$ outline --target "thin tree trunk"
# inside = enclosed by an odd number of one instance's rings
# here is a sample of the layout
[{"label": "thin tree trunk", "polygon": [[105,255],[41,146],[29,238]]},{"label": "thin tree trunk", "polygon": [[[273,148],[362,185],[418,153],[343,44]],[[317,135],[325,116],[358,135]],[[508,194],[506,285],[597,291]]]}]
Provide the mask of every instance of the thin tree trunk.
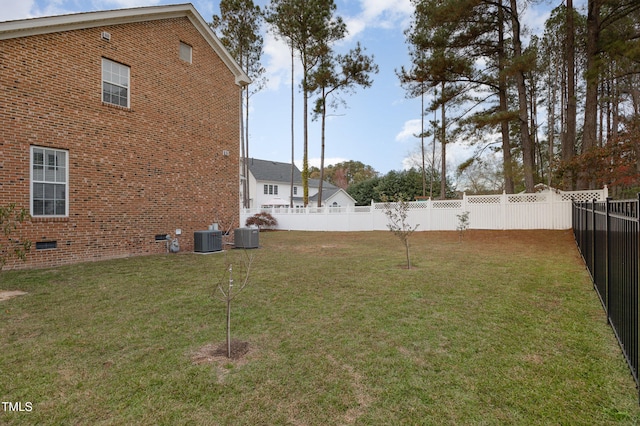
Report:
[{"label": "thin tree trunk", "polygon": [[548,97],[549,101],[548,118],[548,149],[549,153],[548,174],[548,186],[552,185],[554,154],[555,128],[555,108],[557,100],[557,88],[556,84],[557,80],[557,68],[555,68],[553,81],[548,86]]},{"label": "thin tree trunk", "polygon": [[[504,70],[506,56],[504,46],[504,11],[501,5],[498,9],[499,30],[498,39],[498,74],[499,108],[502,113],[508,112],[508,104],[507,83]],[[504,118],[500,122],[502,139],[503,159],[504,189],[507,194],[511,194],[515,192],[515,186],[513,176],[513,167],[510,140],[509,123],[508,119]]]},{"label": "thin tree trunk", "polygon": [[[584,119],[582,147],[582,153],[585,153],[596,146],[597,134],[598,85],[599,77],[599,71],[597,62],[598,58],[599,24],[600,4],[600,0],[588,0],[587,28],[587,40],[586,47],[587,51],[586,74],[586,85]],[[585,170],[579,180],[578,189],[587,189],[590,185],[591,181],[586,175]]]},{"label": "thin tree trunk", "polygon": [[619,126],[620,118],[619,108],[620,104],[620,91],[618,78],[616,78],[614,73],[612,77],[612,89],[613,93],[612,108],[612,125],[611,136],[616,138],[619,134],[618,130]]},{"label": "thin tree trunk", "polygon": [[[534,177],[533,175],[534,167],[533,146],[528,124],[528,109],[525,77],[522,69],[518,69],[515,74],[516,85],[518,93],[519,115],[519,120],[524,172],[525,188],[525,192],[534,192]],[[522,48],[520,36],[520,24],[517,7],[517,0],[510,0],[511,10],[511,18],[513,30],[513,40],[514,58],[517,60],[522,57]]]},{"label": "thin tree trunk", "polygon": [[227,308],[226,317],[227,321],[226,332],[227,356],[229,358],[231,358],[231,301],[228,296],[227,301]]},{"label": "thin tree trunk", "polygon": [[[567,0],[566,20],[567,24],[566,58],[567,74],[567,107],[566,130],[563,134],[562,145],[562,160],[566,163],[572,161],[575,155],[575,150],[577,119],[577,102],[575,92],[575,28],[574,17],[573,0]],[[565,178],[564,186],[565,190],[573,190],[573,176],[569,173]]]},{"label": "thin tree trunk", "polygon": [[[303,153],[302,177],[303,191],[303,203],[305,207],[307,207],[309,198],[308,177],[309,172],[308,169],[308,91],[306,82],[307,78],[305,69],[303,79]],[[306,69],[305,66],[302,67]]]},{"label": "thin tree trunk", "polygon": [[405,245],[406,251],[407,265],[407,269],[411,269],[410,254],[410,250],[408,238],[409,237],[405,236]]},{"label": "thin tree trunk", "polygon": [[444,99],[445,87],[445,83],[442,81],[441,86],[442,97],[443,99],[441,106],[442,127],[441,142],[441,190],[440,199],[446,199],[446,115],[446,111]]},{"label": "thin tree trunk", "polygon": [[294,98],[295,91],[294,90],[294,50],[292,45],[291,50],[291,174],[290,178],[291,182],[290,189],[290,208],[293,208],[294,184],[294,171],[295,169],[294,160]]},{"label": "thin tree trunk", "polygon": [[246,208],[250,208],[250,196],[248,189],[248,182],[249,170],[248,166],[249,164],[248,159],[250,154],[249,153],[249,90],[247,86],[246,110],[245,119],[245,146],[246,144],[245,152],[244,165],[245,181],[247,186],[247,190],[245,194],[245,202]]},{"label": "thin tree trunk", "polygon": [[[433,199],[433,195],[435,175],[435,158],[436,150],[437,132],[436,123],[437,113],[434,109],[434,124],[432,152],[431,168],[430,191],[430,199]],[[434,97],[437,97],[437,89],[434,94]]]},{"label": "thin tree trunk", "polygon": [[424,118],[425,114],[424,105],[424,95],[425,97],[424,88],[424,82],[421,82],[421,144],[422,166],[422,196],[425,197],[426,195],[426,173],[425,162],[424,131]]},{"label": "thin tree trunk", "polygon": [[245,172],[246,155],[245,152],[244,111],[244,101],[245,97],[244,94],[247,89],[248,88],[244,87],[240,89],[240,143],[241,152],[240,156],[242,164],[242,174],[245,176],[242,182],[243,202],[243,207],[248,208],[246,203],[247,195],[246,195],[248,186],[247,183],[248,176]]},{"label": "thin tree trunk", "polygon": [[325,89],[323,86],[322,91],[322,97],[323,101],[322,106],[321,129],[321,151],[320,174],[320,180],[318,190],[318,196],[317,207],[322,207],[322,197],[324,174],[324,167],[325,145],[325,136],[326,114],[326,98]]}]

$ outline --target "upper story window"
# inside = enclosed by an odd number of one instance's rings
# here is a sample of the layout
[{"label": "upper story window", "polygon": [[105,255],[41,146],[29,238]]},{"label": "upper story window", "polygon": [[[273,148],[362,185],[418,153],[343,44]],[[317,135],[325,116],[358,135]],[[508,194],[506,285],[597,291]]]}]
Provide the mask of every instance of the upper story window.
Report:
[{"label": "upper story window", "polygon": [[264,194],[267,195],[278,195],[278,185],[269,185],[265,184],[264,187]]},{"label": "upper story window", "polygon": [[192,47],[186,43],[180,42],[179,47],[179,55],[180,59],[186,62],[191,63],[192,63]]},{"label": "upper story window", "polygon": [[130,67],[104,58],[102,60],[102,101],[111,104],[127,108],[129,107],[130,85]]},{"label": "upper story window", "polygon": [[35,217],[50,216],[68,216],[68,151],[47,148],[35,147],[31,147],[31,215]]}]

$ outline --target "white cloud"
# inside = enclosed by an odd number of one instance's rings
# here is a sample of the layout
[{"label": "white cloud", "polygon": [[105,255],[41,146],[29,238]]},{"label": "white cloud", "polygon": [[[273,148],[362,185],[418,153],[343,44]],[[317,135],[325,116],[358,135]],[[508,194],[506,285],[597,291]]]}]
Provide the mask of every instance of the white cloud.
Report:
[{"label": "white cloud", "polygon": [[[267,31],[264,37],[264,43],[263,47],[265,60],[263,61],[266,72],[267,84],[266,89],[272,91],[277,91],[283,86],[287,87],[290,91],[291,81],[291,50],[285,40],[276,38],[271,31]],[[299,85],[302,78],[302,72],[299,57],[297,54],[294,59],[294,85]]]},{"label": "white cloud", "polygon": [[35,2],[34,0],[23,0],[19,1],[11,0],[0,0],[0,21],[4,21],[22,19],[30,18],[35,16],[32,12]]},{"label": "white cloud", "polygon": [[360,0],[360,11],[357,15],[343,18],[347,26],[348,34],[348,39],[352,39],[357,35],[369,28],[380,28],[384,29],[403,28],[407,26],[410,18],[414,10],[410,0]]},{"label": "white cloud", "polygon": [[550,10],[546,7],[541,7],[529,6],[524,11],[520,11],[522,21],[525,25],[525,32],[523,35],[523,40],[528,43],[531,35],[534,34],[540,37],[544,34],[544,28],[546,20],[550,17]]},{"label": "white cloud", "polygon": [[0,0],[0,21],[23,19],[91,11],[105,10],[148,6],[152,6],[160,4],[161,0],[94,0],[81,5],[78,1],[62,0],[43,0],[38,2],[35,0]]},{"label": "white cloud", "polygon": [[[161,2],[158,0],[110,0],[106,1],[99,1],[95,3],[101,4],[108,5],[115,8],[128,8],[146,6],[151,6],[159,4]],[[211,18],[209,17],[205,17],[206,20]]]},{"label": "white cloud", "polygon": [[416,135],[420,135],[422,126],[421,119],[413,119],[405,122],[403,127],[401,131],[396,135],[395,140],[398,142],[402,142],[411,141],[416,139]]},{"label": "white cloud", "polygon": [[[348,34],[344,42],[349,42],[358,34],[369,28],[395,28],[405,26],[413,12],[413,7],[410,0],[359,0],[359,12],[354,16],[342,16],[347,26]],[[291,68],[291,52],[285,41],[275,37],[272,31],[267,31],[264,37],[264,62],[268,77],[267,90],[277,91],[284,84],[289,85]],[[298,84],[301,78],[299,59],[295,58],[295,84]],[[117,0],[121,1],[136,1],[134,0]]]},{"label": "white cloud", "polygon": [[[264,36],[264,53],[266,60],[265,64],[267,83],[266,89],[275,91],[279,89],[280,85],[290,81],[291,57],[291,50],[283,40],[277,39],[271,32],[267,32]],[[296,66],[298,65],[296,60]]]}]

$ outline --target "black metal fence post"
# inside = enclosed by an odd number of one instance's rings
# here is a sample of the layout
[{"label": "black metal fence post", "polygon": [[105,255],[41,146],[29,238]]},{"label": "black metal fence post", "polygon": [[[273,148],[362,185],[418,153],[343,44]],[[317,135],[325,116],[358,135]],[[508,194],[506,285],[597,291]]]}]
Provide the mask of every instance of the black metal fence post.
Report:
[{"label": "black metal fence post", "polygon": [[572,226],[576,243],[590,275],[595,289],[605,311],[606,320],[611,327],[619,343],[638,388],[638,399],[640,404],[640,384],[639,375],[640,351],[640,192],[636,199],[613,201],[609,198],[600,203],[595,200],[572,204]]},{"label": "black metal fence post", "polygon": [[[635,260],[636,280],[635,284],[636,288],[636,300],[634,316],[635,320],[635,365],[636,367],[635,376],[638,393],[638,399],[640,405],[640,384],[638,381],[638,373],[637,369],[640,362],[640,356],[638,346],[640,339],[640,324],[638,312],[638,307],[640,307],[640,274],[638,270],[640,267],[640,237],[637,237],[636,242],[636,256]],[[637,195],[637,202],[635,212],[635,218],[637,223],[636,230],[636,236],[640,231],[640,192]]]},{"label": "black metal fence post", "polygon": [[609,315],[610,309],[609,300],[611,276],[611,261],[610,257],[611,235],[610,229],[611,223],[610,215],[611,209],[611,198],[607,197],[605,201],[606,221],[605,229],[606,237],[606,256],[605,260],[606,264],[605,283],[605,299],[606,301],[605,306],[606,320],[608,324],[610,320]]},{"label": "black metal fence post", "polygon": [[596,252],[597,248],[597,233],[596,210],[596,199],[594,198],[591,203],[591,233],[591,248],[590,253],[591,261],[591,273],[593,281],[596,282],[597,272]]}]

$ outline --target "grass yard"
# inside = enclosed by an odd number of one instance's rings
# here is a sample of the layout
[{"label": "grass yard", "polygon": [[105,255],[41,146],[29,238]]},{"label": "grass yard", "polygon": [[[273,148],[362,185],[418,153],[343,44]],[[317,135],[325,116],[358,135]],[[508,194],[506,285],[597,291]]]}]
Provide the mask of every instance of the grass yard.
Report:
[{"label": "grass yard", "polygon": [[575,425],[638,424],[640,416],[636,387],[568,231],[468,231],[462,244],[455,232],[415,232],[411,238],[413,269],[406,271],[403,246],[390,232],[344,233],[262,232],[249,285],[233,304],[232,331],[234,337],[249,344],[249,352],[234,361],[215,357],[193,361],[204,346],[225,341],[225,305],[212,294],[223,271],[225,256],[237,256],[238,252],[140,257],[41,270],[0,273],[0,290],[22,290],[28,294],[0,302],[0,401],[30,403],[31,411],[16,412],[0,409],[0,424],[121,425],[125,424],[266,425],[476,425]]}]

